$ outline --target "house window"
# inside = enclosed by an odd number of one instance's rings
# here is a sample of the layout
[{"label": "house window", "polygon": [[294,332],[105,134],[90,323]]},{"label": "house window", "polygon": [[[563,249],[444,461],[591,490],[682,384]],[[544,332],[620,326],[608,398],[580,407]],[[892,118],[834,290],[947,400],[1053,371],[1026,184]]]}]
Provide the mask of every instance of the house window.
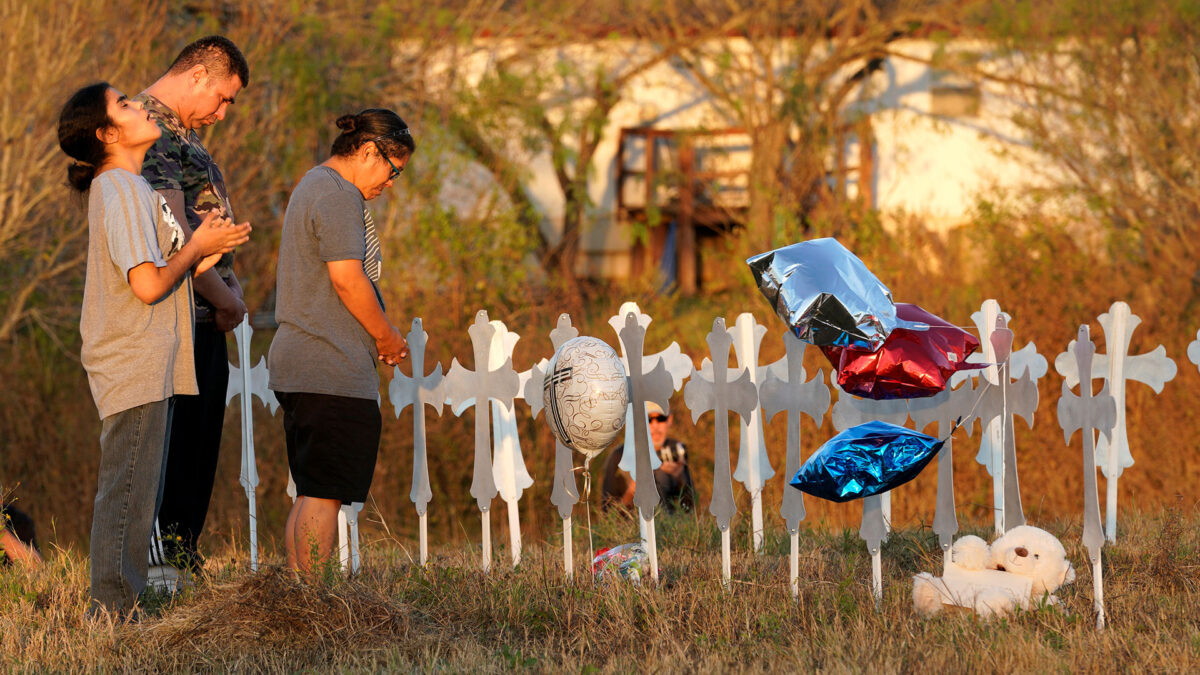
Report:
[{"label": "house window", "polygon": [[959,74],[948,71],[933,70],[931,76],[931,113],[936,116],[959,118],[974,118],[979,116],[981,103],[981,91],[979,83]]}]

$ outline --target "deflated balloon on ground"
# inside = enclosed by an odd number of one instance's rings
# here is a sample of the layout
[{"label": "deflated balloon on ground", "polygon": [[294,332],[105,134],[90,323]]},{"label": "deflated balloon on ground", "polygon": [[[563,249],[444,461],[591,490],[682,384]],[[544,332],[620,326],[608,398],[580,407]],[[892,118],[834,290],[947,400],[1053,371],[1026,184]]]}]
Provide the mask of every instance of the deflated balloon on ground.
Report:
[{"label": "deflated balloon on ground", "polygon": [[593,572],[599,580],[606,580],[614,578],[620,578],[635,583],[639,583],[648,565],[648,555],[642,543],[632,543],[617,546],[612,548],[604,548],[597,552],[592,562]]}]

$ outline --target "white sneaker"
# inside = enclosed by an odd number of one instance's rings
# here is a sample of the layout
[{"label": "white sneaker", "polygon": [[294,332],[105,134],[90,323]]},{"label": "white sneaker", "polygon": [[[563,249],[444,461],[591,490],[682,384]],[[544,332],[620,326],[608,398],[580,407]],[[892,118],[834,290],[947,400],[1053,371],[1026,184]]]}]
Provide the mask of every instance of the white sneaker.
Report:
[{"label": "white sneaker", "polygon": [[182,573],[174,567],[169,565],[153,565],[149,567],[147,577],[147,586],[156,591],[168,593],[175,593],[182,590]]}]

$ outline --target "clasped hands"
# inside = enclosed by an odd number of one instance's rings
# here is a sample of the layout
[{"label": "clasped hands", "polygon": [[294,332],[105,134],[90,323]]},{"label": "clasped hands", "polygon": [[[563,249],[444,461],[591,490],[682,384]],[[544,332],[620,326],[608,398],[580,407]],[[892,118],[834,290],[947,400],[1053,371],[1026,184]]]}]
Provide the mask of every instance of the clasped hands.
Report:
[{"label": "clasped hands", "polygon": [[381,338],[376,339],[376,346],[379,354],[378,359],[390,366],[394,366],[407,357],[409,352],[407,342],[396,327],[389,325],[388,333]]},{"label": "clasped hands", "polygon": [[251,226],[248,221],[235,225],[231,219],[224,216],[220,210],[212,210],[207,213],[203,221],[192,233],[192,239],[197,241],[202,251],[207,252],[196,265],[194,275],[198,276],[214,266],[222,256],[249,240]]}]

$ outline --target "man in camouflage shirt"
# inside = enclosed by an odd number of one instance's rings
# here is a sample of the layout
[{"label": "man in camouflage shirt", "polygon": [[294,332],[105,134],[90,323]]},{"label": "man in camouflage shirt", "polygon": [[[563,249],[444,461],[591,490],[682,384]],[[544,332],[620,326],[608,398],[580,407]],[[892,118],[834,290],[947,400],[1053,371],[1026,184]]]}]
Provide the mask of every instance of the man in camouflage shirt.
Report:
[{"label": "man in camouflage shirt", "polygon": [[[225,396],[229,377],[226,333],[238,325],[246,314],[240,285],[233,269],[233,253],[225,254],[213,268],[195,279],[195,363],[200,395],[177,397],[173,413],[168,454],[164,469],[161,502],[151,545],[152,580],[170,587],[175,568],[199,570],[203,562],[196,546],[205,522],[214,483],[225,408]],[[187,45],[160,79],[136,97],[162,129],[162,136],[148,152],[143,165],[143,176],[166,200],[179,221],[190,231],[199,225],[210,210],[220,210],[226,217],[234,218],[222,174],[195,131],[222,120],[240,90],[249,83],[249,68],[239,49],[225,37],[209,36]]]}]

